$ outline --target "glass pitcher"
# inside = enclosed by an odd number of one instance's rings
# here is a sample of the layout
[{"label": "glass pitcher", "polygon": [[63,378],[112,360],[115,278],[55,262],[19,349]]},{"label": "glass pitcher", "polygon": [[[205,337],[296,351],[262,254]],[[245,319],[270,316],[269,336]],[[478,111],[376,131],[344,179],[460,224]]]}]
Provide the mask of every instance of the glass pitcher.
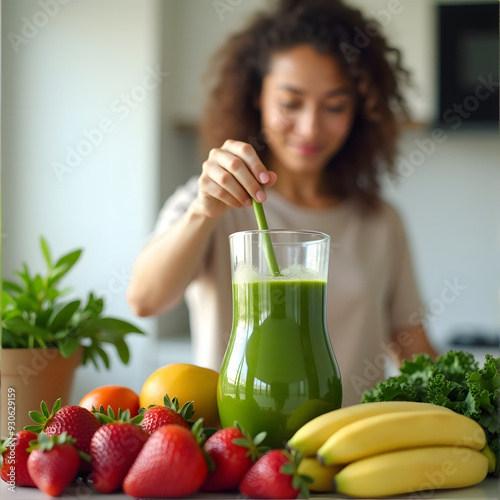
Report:
[{"label": "glass pitcher", "polygon": [[[265,444],[278,449],[305,423],[320,414],[340,408],[342,401],[342,390],[340,374],[327,331],[326,316],[326,292],[330,239],[326,234],[309,231],[272,230],[268,231],[245,231],[230,235],[233,293],[233,319],[231,336],[220,371],[218,386],[218,405],[222,427],[232,426],[236,420],[253,435],[267,430]],[[269,243],[272,244],[279,270],[274,276],[269,268]]]}]

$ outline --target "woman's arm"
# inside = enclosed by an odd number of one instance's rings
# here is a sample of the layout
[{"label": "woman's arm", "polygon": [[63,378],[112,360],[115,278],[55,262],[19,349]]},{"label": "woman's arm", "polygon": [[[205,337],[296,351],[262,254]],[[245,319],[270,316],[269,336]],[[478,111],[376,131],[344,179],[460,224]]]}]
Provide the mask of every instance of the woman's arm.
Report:
[{"label": "woman's arm", "polygon": [[155,239],[142,250],[136,260],[132,269],[131,277],[127,290],[127,299],[133,312],[140,316],[149,316],[159,314],[175,307],[182,299],[185,290],[191,280],[199,265],[211,235],[217,223],[218,218],[210,218],[196,211],[190,206],[186,213],[164,233]]},{"label": "woman's arm", "polygon": [[430,355],[432,359],[436,359],[438,355],[430,343],[425,332],[423,325],[419,324],[402,330],[398,329],[391,333],[392,347],[391,351],[399,365],[405,359],[411,360],[413,354],[426,353]]},{"label": "woman's arm", "polygon": [[237,141],[227,141],[222,147],[213,149],[205,162],[198,183],[198,193],[186,212],[164,233],[154,240],[141,251],[134,264],[130,282],[127,289],[127,299],[134,313],[140,316],[156,315],[171,309],[180,302],[186,289],[199,267],[213,231],[221,217],[227,210],[251,205],[251,197],[260,202],[265,200],[266,196],[260,185],[272,186],[276,180],[276,174],[267,171],[251,145]]}]

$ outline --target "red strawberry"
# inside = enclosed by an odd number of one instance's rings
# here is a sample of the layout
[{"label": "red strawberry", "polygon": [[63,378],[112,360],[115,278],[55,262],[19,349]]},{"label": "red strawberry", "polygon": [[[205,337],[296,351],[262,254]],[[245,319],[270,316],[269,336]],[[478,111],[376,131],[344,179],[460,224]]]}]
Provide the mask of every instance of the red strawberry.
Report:
[{"label": "red strawberry", "polygon": [[80,458],[74,446],[75,440],[64,432],[51,438],[44,433],[39,434],[37,441],[32,441],[33,446],[28,449],[31,451],[27,463],[29,472],[36,486],[45,493],[54,496],[59,496],[64,490],[74,479],[78,472]]},{"label": "red strawberry", "polygon": [[178,498],[187,496],[198,490],[205,480],[207,473],[207,464],[201,447],[193,433],[198,431],[198,421],[193,427],[193,432],[177,425],[165,425],[154,432],[145,444],[128,473],[123,483],[123,489],[126,494],[133,497],[164,498]]},{"label": "red strawberry", "polygon": [[107,414],[99,413],[94,414],[104,425],[95,432],[90,443],[91,467],[91,478],[97,490],[102,493],[110,493],[120,488],[127,473],[149,436],[148,432],[143,429],[138,425],[142,419],[142,414],[130,419],[130,411],[126,410],[123,414],[119,409],[117,420],[110,406]]},{"label": "red strawberry", "polygon": [[176,396],[171,401],[166,393],[164,396],[164,405],[151,406],[144,411],[144,418],[142,422],[142,427],[151,433],[152,433],[164,425],[173,424],[182,426],[188,429],[191,429],[189,423],[194,413],[193,405],[192,401],[185,403],[181,409],[179,409],[179,404]]},{"label": "red strawberry", "polygon": [[0,451],[0,476],[2,480],[10,484],[14,484],[20,486],[26,486],[35,487],[35,484],[29,474],[27,467],[27,462],[29,455],[27,449],[31,440],[37,439],[37,435],[29,431],[23,430],[1,442]]},{"label": "red strawberry", "polygon": [[[26,426],[25,429],[38,433],[43,431],[50,437],[67,432],[76,442],[75,447],[88,455],[90,451],[90,442],[93,435],[101,425],[98,419],[89,411],[85,408],[75,405],[69,405],[61,408],[61,399],[59,398],[54,404],[52,411],[49,412],[46,403],[42,400],[41,407],[41,412],[35,411],[30,411],[28,415],[39,425],[34,425]],[[89,464],[82,459],[81,466],[83,470],[89,470]]]},{"label": "red strawberry", "polygon": [[300,454],[294,453],[292,454],[284,450],[273,450],[268,452],[259,459],[246,474],[239,485],[239,489],[242,494],[254,499],[261,498],[278,498],[295,499],[301,493],[304,498],[309,498],[309,493],[307,483],[313,481],[310,477],[297,474],[297,468],[301,458]]},{"label": "red strawberry", "polygon": [[253,464],[267,448],[257,446],[264,440],[266,433],[262,432],[253,439],[245,432],[237,422],[235,422],[235,427],[229,427],[219,430],[209,437],[204,446],[205,452],[212,458],[215,467],[214,470],[209,470],[207,478],[201,489],[203,491],[220,491],[233,489],[237,488],[243,477]]}]

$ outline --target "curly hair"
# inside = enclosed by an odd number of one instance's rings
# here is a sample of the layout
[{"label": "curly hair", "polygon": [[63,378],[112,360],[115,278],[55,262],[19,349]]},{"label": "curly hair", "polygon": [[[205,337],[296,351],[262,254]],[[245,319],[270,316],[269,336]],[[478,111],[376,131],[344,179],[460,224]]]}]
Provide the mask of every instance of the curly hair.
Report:
[{"label": "curly hair", "polygon": [[341,149],[325,166],[320,184],[325,193],[344,199],[348,197],[356,199],[365,207],[375,207],[380,198],[380,173],[393,170],[401,119],[407,118],[408,114],[400,88],[401,82],[408,80],[409,73],[400,65],[400,51],[388,46],[376,21],[367,21],[359,10],[347,6],[340,0],[279,0],[273,12],[260,12],[244,30],[232,36],[215,55],[207,73],[207,84],[210,90],[200,126],[200,146],[204,156],[212,148],[221,146],[227,138],[252,143],[264,164],[268,148],[262,131],[260,112],[256,104],[271,57],[276,52],[307,44],[319,52],[332,55],[340,62],[354,84],[357,105],[351,132]]}]

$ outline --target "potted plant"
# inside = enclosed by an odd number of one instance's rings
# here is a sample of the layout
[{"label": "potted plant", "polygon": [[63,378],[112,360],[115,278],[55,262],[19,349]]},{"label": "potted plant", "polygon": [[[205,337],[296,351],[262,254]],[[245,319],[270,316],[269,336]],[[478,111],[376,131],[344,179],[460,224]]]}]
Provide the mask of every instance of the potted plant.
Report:
[{"label": "potted plant", "polygon": [[110,360],[104,346],[109,345],[114,346],[122,362],[127,364],[130,356],[125,337],[131,333],[144,334],[141,330],[130,323],[103,315],[104,301],[90,292],[86,301],[63,299],[69,288],[60,289],[60,281],[81,257],[82,249],[75,250],[54,261],[45,239],[41,236],[40,243],[47,269],[45,274],[32,274],[26,263],[15,274],[21,279],[16,282],[2,279],[1,304],[2,352],[1,363],[2,382],[1,387],[2,435],[8,435],[31,423],[27,412],[37,408],[43,399],[50,407],[60,396],[64,405],[68,402],[75,370],[80,364],[93,363],[98,370],[102,365],[109,370]]}]

